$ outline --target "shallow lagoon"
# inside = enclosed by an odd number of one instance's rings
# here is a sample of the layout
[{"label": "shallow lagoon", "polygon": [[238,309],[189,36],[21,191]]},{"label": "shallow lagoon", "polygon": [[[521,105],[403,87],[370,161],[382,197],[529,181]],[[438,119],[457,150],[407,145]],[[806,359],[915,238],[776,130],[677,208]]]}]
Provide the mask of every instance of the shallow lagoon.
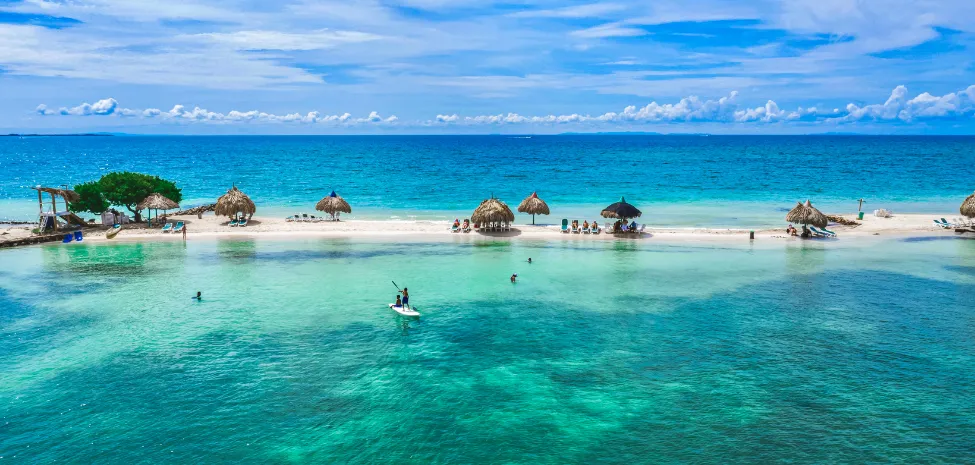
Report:
[{"label": "shallow lagoon", "polygon": [[[0,457],[45,462],[56,460],[134,462],[218,460],[271,461],[504,462],[515,463],[690,461],[755,462],[786,458],[816,462],[903,461],[965,462],[975,460],[969,441],[975,429],[975,241],[880,239],[855,243],[683,244],[654,241],[464,240],[392,243],[329,239],[283,240],[211,240],[33,247],[0,252]],[[396,295],[391,280],[408,287],[423,318],[410,321],[384,307]],[[200,289],[204,302],[189,300]]]}]

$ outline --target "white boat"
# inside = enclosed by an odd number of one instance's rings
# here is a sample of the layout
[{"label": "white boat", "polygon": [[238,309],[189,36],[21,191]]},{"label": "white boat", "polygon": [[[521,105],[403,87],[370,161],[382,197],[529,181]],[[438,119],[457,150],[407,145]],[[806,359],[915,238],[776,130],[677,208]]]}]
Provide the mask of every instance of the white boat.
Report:
[{"label": "white boat", "polygon": [[121,231],[122,227],[120,224],[115,224],[106,234],[106,238],[111,239],[113,238]]},{"label": "white boat", "polygon": [[397,313],[403,316],[414,317],[418,317],[421,315],[411,308],[407,308],[390,303],[388,307]]}]

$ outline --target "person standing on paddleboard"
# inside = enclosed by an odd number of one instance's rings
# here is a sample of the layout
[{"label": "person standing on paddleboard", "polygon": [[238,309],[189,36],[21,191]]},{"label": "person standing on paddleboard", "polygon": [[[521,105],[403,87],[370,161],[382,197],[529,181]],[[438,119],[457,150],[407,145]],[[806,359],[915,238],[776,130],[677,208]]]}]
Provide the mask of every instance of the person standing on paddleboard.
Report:
[{"label": "person standing on paddleboard", "polygon": [[409,303],[409,297],[408,288],[404,287],[402,291],[399,292],[402,294],[402,303],[403,307],[408,308],[410,308]]}]

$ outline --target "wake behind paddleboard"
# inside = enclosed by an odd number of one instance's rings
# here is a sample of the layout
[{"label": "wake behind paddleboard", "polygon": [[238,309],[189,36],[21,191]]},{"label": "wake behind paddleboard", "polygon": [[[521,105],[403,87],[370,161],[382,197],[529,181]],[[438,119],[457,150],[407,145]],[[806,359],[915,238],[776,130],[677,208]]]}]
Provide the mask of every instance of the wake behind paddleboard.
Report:
[{"label": "wake behind paddleboard", "polygon": [[410,309],[400,306],[394,306],[396,305],[390,302],[389,308],[401,315],[405,316],[418,317],[421,315],[414,310]]}]

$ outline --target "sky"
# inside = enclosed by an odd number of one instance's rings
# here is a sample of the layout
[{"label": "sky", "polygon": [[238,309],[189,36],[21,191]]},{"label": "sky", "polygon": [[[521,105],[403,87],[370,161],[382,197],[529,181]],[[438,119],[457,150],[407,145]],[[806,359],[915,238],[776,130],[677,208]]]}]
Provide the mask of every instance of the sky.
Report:
[{"label": "sky", "polygon": [[605,1],[504,0],[0,0],[0,132],[39,133],[114,132],[138,134],[410,134],[620,132],[781,134],[802,133],[975,134],[975,0],[627,0]]}]

